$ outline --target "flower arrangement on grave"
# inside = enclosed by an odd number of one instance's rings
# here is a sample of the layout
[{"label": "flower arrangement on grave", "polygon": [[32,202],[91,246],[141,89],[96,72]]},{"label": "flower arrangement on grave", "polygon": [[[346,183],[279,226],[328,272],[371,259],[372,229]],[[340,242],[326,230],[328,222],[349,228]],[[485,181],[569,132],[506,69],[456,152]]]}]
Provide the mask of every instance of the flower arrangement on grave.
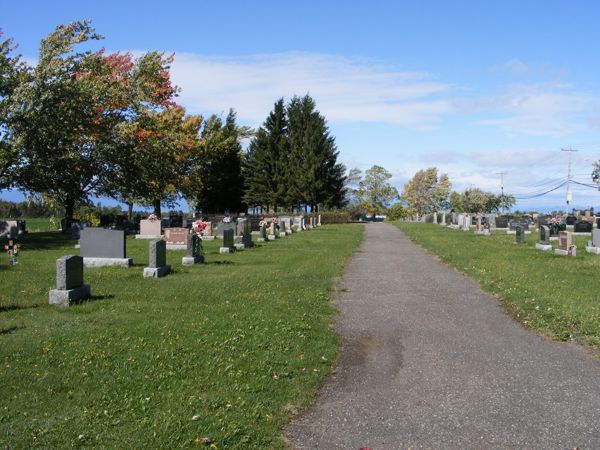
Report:
[{"label": "flower arrangement on grave", "polygon": [[232,220],[231,216],[225,216],[222,220],[223,223],[230,223]]},{"label": "flower arrangement on grave", "polygon": [[553,217],[548,221],[546,225],[548,226],[550,230],[552,235],[557,235],[559,231],[566,231],[566,224],[559,219],[560,218]]},{"label": "flower arrangement on grave", "polygon": [[8,244],[4,246],[5,251],[6,251],[11,265],[16,265],[17,263],[17,258],[19,254],[19,245],[11,240],[9,240]]},{"label": "flower arrangement on grave", "polygon": [[193,222],[192,229],[195,234],[199,237],[203,236],[204,231],[207,227],[207,223],[202,220],[197,220]]},{"label": "flower arrangement on grave", "polygon": [[271,218],[271,223],[277,223],[278,220],[276,216],[275,216]]},{"label": "flower arrangement on grave", "polygon": [[153,213],[151,214],[147,217],[147,220],[152,221],[152,222],[158,220],[158,217]]},{"label": "flower arrangement on grave", "polygon": [[260,229],[261,228],[264,226],[266,226],[266,221],[262,218],[261,218],[258,225],[259,225]]}]

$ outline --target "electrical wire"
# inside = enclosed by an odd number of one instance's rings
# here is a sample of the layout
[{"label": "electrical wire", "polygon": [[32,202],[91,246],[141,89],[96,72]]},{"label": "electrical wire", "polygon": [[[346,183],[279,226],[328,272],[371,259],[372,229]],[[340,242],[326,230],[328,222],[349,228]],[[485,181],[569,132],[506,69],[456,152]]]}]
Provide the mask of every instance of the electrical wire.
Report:
[{"label": "electrical wire", "polygon": [[567,181],[563,181],[563,182],[553,188],[543,192],[529,195],[525,194],[525,195],[521,194],[521,195],[518,194],[514,196],[516,200],[524,200],[531,199],[543,196],[548,194],[562,187],[567,184]]}]

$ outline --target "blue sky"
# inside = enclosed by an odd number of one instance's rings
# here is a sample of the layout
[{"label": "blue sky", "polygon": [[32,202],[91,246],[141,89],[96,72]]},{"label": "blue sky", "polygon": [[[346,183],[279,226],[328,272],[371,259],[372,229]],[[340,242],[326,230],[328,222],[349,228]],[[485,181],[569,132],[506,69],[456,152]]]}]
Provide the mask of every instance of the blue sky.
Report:
[{"label": "blue sky", "polygon": [[[178,101],[195,114],[221,113],[234,106],[241,123],[258,127],[278,97],[310,92],[336,137],[341,159],[347,166],[364,170],[377,163],[394,174],[393,182],[399,189],[419,169],[434,166],[448,173],[456,191],[471,186],[500,192],[500,172],[504,172],[505,191],[523,197],[553,188],[566,178],[567,154],[559,149],[569,147],[579,150],[573,154],[574,179],[589,184],[592,161],[600,159],[600,63],[598,56],[600,3],[592,1],[477,2],[473,1],[365,2],[354,5],[346,1],[177,2],[172,5],[153,1],[53,2],[14,2],[4,5],[0,26],[6,36],[14,38],[24,56],[34,62],[40,40],[58,24],[89,17],[99,33],[107,37],[101,44],[109,51],[133,51],[160,50],[176,53],[171,76],[182,90]],[[564,206],[565,187],[535,200],[520,200],[517,207],[543,209]],[[600,206],[600,191],[575,185],[573,206]]]}]

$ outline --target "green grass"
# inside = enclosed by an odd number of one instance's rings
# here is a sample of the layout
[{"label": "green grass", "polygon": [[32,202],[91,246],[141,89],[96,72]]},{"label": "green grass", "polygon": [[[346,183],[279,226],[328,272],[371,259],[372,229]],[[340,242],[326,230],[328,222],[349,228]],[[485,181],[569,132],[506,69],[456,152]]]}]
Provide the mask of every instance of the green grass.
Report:
[{"label": "green grass", "polygon": [[496,294],[519,321],[543,333],[560,340],[574,340],[591,345],[600,352],[600,256],[585,253],[585,246],[589,237],[574,236],[574,243],[577,247],[577,258],[565,257],[535,250],[536,234],[526,235],[526,244],[516,245],[514,235],[508,235],[504,232],[493,232],[491,237],[475,235],[473,231],[467,233],[430,224],[394,222],[412,241],[438,256],[441,260],[476,280],[484,290]]},{"label": "green grass", "polygon": [[310,401],[317,386],[335,361],[337,338],[330,326],[335,311],[329,300],[333,280],[363,236],[361,225],[330,225],[229,255],[218,255],[219,241],[205,243],[206,265],[181,266],[182,251],[168,251],[168,261],[175,273],[160,279],[143,279],[142,271],[147,259],[147,241],[128,240],[128,255],[134,259],[134,268],[87,268],[84,281],[92,285],[94,300],[66,309],[47,306],[48,290],[54,287],[56,257],[78,253],[72,242],[55,233],[32,233],[25,238],[18,266],[8,267],[4,253],[0,270],[0,446],[14,448],[203,448],[198,439],[209,437],[219,449],[285,448],[279,433],[293,413]]},{"label": "green grass", "polygon": [[60,224],[60,220],[56,220],[54,224],[47,218],[25,218],[26,223],[28,232],[40,232],[55,231],[59,229]]}]

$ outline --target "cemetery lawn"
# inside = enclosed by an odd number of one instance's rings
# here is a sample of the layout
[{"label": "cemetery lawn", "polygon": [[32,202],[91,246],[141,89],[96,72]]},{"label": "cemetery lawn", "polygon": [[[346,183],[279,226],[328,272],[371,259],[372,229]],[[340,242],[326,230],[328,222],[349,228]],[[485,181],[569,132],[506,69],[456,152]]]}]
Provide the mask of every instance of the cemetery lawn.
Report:
[{"label": "cemetery lawn", "polygon": [[[308,404],[320,382],[336,361],[338,338],[330,326],[336,311],[329,301],[335,278],[362,238],[363,225],[328,225],[229,255],[218,255],[219,241],[204,242],[207,263],[194,266],[181,266],[182,251],[168,251],[167,258],[175,273],[160,279],[143,279],[142,272],[147,260],[148,241],[127,238],[127,252],[136,264],[130,268],[85,268],[85,282],[92,285],[93,300],[65,309],[48,306],[48,290],[55,287],[55,259],[66,254],[79,254],[72,241],[55,232],[31,233],[24,238],[18,266],[8,267],[6,254],[0,254],[0,446],[4,448],[214,448],[249,449],[286,448],[279,432],[297,410]],[[213,444],[201,442],[207,436]]]},{"label": "cemetery lawn", "polygon": [[[394,222],[411,240],[437,256],[444,262],[464,273],[478,282],[483,289],[499,297],[513,316],[523,324],[558,340],[573,340],[593,346],[596,351],[600,353],[600,256],[589,254],[585,251],[586,242],[592,237],[574,236],[572,241],[577,247],[577,258],[571,258],[534,250],[538,235],[534,232],[525,236],[525,244],[515,244],[515,235],[507,235],[505,231],[494,231],[489,237],[447,228],[432,224]],[[558,242],[552,242],[555,249]]]}]

